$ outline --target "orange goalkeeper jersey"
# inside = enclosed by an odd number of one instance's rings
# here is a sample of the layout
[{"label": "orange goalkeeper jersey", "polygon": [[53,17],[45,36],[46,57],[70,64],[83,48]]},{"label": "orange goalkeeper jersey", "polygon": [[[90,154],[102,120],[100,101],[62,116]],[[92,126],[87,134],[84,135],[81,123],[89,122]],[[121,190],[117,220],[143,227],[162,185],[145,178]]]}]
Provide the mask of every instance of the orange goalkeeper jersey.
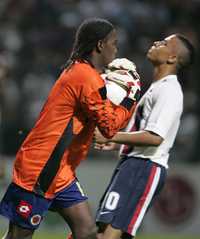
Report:
[{"label": "orange goalkeeper jersey", "polygon": [[25,189],[34,192],[47,198],[53,198],[55,193],[58,192],[70,184],[75,178],[75,170],[81,160],[85,158],[92,140],[93,133],[96,125],[105,137],[112,137],[120,128],[124,127],[129,118],[134,107],[134,103],[129,99],[125,98],[119,107],[114,105],[106,98],[106,89],[103,81],[99,74],[91,65],[86,62],[76,62],[70,69],[64,70],[52,89],[35,125],[21,146],[16,156],[13,173],[13,182]]}]

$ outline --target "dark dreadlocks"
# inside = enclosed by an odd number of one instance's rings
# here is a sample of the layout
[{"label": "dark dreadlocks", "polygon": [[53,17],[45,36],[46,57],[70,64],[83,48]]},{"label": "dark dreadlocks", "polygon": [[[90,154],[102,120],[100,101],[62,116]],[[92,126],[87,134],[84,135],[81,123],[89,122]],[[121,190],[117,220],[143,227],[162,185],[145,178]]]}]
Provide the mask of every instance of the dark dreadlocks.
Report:
[{"label": "dark dreadlocks", "polygon": [[70,66],[77,60],[86,60],[90,62],[89,59],[92,52],[97,46],[99,40],[103,40],[114,28],[114,26],[108,21],[104,19],[96,18],[91,18],[93,19],[86,20],[80,25],[76,33],[75,40],[72,51],[70,57],[64,66],[64,68],[66,68]]}]

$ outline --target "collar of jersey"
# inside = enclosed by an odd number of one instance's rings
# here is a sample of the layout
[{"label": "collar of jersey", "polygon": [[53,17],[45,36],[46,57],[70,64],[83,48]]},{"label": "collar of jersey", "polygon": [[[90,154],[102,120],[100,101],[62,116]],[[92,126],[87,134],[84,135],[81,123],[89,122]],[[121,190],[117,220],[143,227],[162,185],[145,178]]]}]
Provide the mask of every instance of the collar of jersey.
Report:
[{"label": "collar of jersey", "polygon": [[166,80],[176,79],[177,81],[177,75],[173,74],[169,74],[171,75],[168,75],[152,83],[154,85],[158,83],[158,84]]}]

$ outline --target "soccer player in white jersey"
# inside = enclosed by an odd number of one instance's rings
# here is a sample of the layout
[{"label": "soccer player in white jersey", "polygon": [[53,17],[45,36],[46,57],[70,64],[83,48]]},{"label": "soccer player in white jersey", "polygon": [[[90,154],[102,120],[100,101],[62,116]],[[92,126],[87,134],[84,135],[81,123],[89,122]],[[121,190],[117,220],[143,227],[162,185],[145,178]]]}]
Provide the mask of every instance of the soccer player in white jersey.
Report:
[{"label": "soccer player in white jersey", "polygon": [[177,74],[184,68],[192,63],[194,54],[194,49],[190,42],[183,36],[179,34],[174,34],[160,41],[156,41],[147,53],[147,57],[154,67],[154,80],[150,87],[140,100],[138,104],[137,108],[124,132],[118,132],[113,138],[109,139],[104,138],[97,130],[95,134],[96,148],[100,149],[109,150],[113,149],[117,145],[121,145],[120,152],[120,160],[114,172],[106,191],[101,200],[97,214],[96,219],[100,234],[102,239],[108,239],[130,238],[135,236],[137,230],[140,225],[147,210],[151,205],[153,200],[160,192],[164,184],[168,165],[169,152],[174,142],[180,122],[180,118],[183,110],[183,95],[182,90],[177,78]]}]

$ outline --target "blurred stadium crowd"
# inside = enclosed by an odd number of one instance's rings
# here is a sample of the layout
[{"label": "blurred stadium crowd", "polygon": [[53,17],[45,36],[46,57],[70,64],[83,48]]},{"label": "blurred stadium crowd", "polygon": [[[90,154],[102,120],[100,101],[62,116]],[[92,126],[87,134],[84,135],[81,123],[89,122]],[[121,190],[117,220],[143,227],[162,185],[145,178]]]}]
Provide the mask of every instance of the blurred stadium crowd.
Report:
[{"label": "blurred stadium crowd", "polygon": [[77,26],[87,17],[101,17],[109,20],[117,27],[119,38],[119,56],[129,58],[135,62],[139,71],[145,91],[152,79],[152,67],[145,58],[147,50],[153,42],[173,33],[179,32],[187,36],[197,49],[197,60],[188,73],[180,76],[185,95],[185,105],[182,124],[177,137],[175,151],[171,153],[175,161],[199,162],[200,158],[200,126],[199,121],[200,117],[199,106],[200,80],[199,82],[200,67],[198,67],[200,32],[200,24],[198,20],[200,8],[200,1],[196,0],[115,0],[21,0],[0,0],[0,89],[2,110],[1,115],[1,155],[14,155],[19,146],[34,122],[50,89],[60,72],[60,68],[69,56]]}]

